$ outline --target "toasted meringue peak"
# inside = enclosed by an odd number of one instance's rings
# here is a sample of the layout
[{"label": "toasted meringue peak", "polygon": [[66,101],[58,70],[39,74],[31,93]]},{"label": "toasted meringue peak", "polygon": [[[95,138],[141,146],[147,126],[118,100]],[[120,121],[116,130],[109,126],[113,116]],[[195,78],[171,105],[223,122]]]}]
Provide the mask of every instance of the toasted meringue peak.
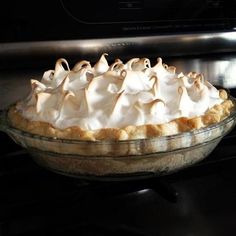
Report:
[{"label": "toasted meringue peak", "polygon": [[176,75],[175,74],[171,72],[168,71],[168,67],[167,65],[162,63],[162,59],[160,58],[157,59],[157,64],[153,67],[152,68],[153,71],[158,78],[162,78],[163,80],[167,78],[166,77],[169,79],[174,78],[172,77]]},{"label": "toasted meringue peak", "polygon": [[[67,69],[69,72],[70,68],[69,70],[69,65],[67,61],[63,58],[61,58],[57,60],[55,67],[54,73],[54,77],[55,79],[58,75],[59,74],[63,71],[65,71]],[[65,65],[66,67],[66,69],[62,66]]]},{"label": "toasted meringue peak", "polygon": [[169,66],[168,69],[169,72],[175,74],[176,70],[176,67],[172,66]]},{"label": "toasted meringue peak", "polygon": [[190,78],[185,76],[183,73],[180,73],[178,76],[179,81],[180,85],[185,86],[183,87],[190,88],[192,86],[192,82]]},{"label": "toasted meringue peak", "polygon": [[168,65],[164,63],[161,65],[166,69],[168,70]]},{"label": "toasted meringue peak", "polygon": [[102,54],[102,55],[99,60],[94,66],[94,73],[97,75],[103,74],[105,72],[109,69],[109,66],[107,61],[105,57],[105,56],[109,56],[107,55],[109,54],[106,53]]},{"label": "toasted meringue peak", "polygon": [[203,74],[197,74],[196,77],[196,79],[202,82],[203,83],[204,82],[204,78]]},{"label": "toasted meringue peak", "polygon": [[162,59],[158,58],[156,64],[152,67],[149,58],[133,58],[124,63],[119,58],[109,65],[106,58],[107,54],[103,54],[98,61],[92,66],[89,61],[83,60],[75,64],[71,71],[65,58],[57,60],[54,70],[48,70],[43,74],[41,82],[36,80],[31,80],[31,91],[27,98],[17,104],[17,109],[21,111],[23,116],[31,120],[49,122],[52,126],[62,129],[74,126],[78,126],[83,129],[95,130],[105,128],[122,128],[130,125],[161,124],[183,116],[189,118],[202,115],[210,108],[217,104],[220,104],[227,95],[220,92],[200,74],[195,72],[191,72],[186,75],[182,73],[176,74],[176,68],[162,63]]},{"label": "toasted meringue peak", "polygon": [[190,78],[195,79],[200,77],[202,81],[204,79],[203,75],[196,72],[189,72],[187,76]]},{"label": "toasted meringue peak", "polygon": [[158,57],[160,58],[157,58],[157,63],[158,65],[162,65],[163,63],[162,62],[162,58]]},{"label": "toasted meringue peak", "polygon": [[138,58],[133,58],[129,60],[125,65],[125,69],[130,70],[132,70],[133,64],[138,62],[140,59]]},{"label": "toasted meringue peak", "polygon": [[196,79],[194,81],[194,85],[197,90],[201,91],[203,87],[202,78],[203,77],[196,77]]},{"label": "toasted meringue peak", "polygon": [[123,69],[124,66],[122,61],[120,59],[116,59],[114,63],[110,65],[109,70],[113,71],[116,70]]},{"label": "toasted meringue peak", "polygon": [[76,71],[74,72],[81,70],[83,68],[91,68],[90,62],[85,60],[83,60],[79,62],[75,64],[75,65],[72,70],[72,71]]},{"label": "toasted meringue peak", "polygon": [[32,79],[31,79],[30,83],[31,81],[31,86],[32,90],[33,90],[36,91],[34,90],[42,91],[46,89],[46,86],[42,83],[36,80]]},{"label": "toasted meringue peak", "polygon": [[150,68],[151,67],[150,62],[150,60],[146,58],[136,59],[138,58],[136,58],[132,61],[131,59],[132,63],[131,66],[131,70],[136,71],[141,71],[147,68]]}]

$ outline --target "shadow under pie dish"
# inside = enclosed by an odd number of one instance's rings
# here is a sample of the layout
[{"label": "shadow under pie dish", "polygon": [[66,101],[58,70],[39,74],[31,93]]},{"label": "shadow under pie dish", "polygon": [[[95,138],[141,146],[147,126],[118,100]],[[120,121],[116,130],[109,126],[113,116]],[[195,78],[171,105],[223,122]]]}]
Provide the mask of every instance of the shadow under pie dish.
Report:
[{"label": "shadow under pie dish", "polygon": [[167,67],[159,58],[156,65],[152,67],[148,58],[134,58],[124,64],[119,59],[109,66],[104,54],[99,61],[92,67],[88,61],[78,62],[71,71],[65,59],[58,60],[54,70],[45,72],[41,82],[32,80],[32,91],[27,98],[10,107],[2,116],[1,127],[18,143],[29,150],[37,163],[57,172],[75,176],[86,177],[111,178],[117,176],[133,175],[148,176],[154,174],[164,174],[185,167],[201,160],[209,154],[219,142],[223,136],[231,130],[235,124],[235,99],[229,96],[225,90],[218,90],[199,74],[191,72],[187,76],[181,73],[177,74],[175,67]]}]

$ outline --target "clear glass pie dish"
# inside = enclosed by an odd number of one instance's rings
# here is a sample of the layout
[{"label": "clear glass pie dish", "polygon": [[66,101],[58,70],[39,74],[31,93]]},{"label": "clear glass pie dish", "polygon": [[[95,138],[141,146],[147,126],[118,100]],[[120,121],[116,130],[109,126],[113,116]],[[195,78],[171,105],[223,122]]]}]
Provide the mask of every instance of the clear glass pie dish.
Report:
[{"label": "clear glass pie dish", "polygon": [[27,149],[28,152],[39,165],[58,173],[85,179],[98,180],[114,180],[149,177],[155,175],[162,175],[176,171],[189,166],[200,161],[209,155],[225,135],[232,130],[236,123],[236,98],[230,97],[235,105],[234,109],[228,117],[219,123],[200,129],[188,132],[184,132],[179,134],[146,139],[118,141],[83,141],[45,137],[20,130],[11,126],[8,120],[7,115],[8,109],[1,111],[0,120],[0,130],[6,133],[18,144]]}]

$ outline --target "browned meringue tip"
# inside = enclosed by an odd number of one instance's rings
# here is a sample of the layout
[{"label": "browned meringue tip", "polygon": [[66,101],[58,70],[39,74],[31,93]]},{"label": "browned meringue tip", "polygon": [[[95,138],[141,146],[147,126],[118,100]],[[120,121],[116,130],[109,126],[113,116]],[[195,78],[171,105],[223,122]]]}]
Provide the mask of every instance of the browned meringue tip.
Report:
[{"label": "browned meringue tip", "polygon": [[36,88],[41,87],[41,88],[46,86],[37,80],[32,79],[30,80],[32,93],[34,91],[35,91]]},{"label": "browned meringue tip", "polygon": [[31,83],[31,87],[32,91],[35,90],[35,89],[38,85],[38,81],[33,79],[31,79],[30,82]]},{"label": "browned meringue tip", "polygon": [[130,78],[128,76],[127,78],[127,73],[128,73],[126,69],[123,69],[120,73],[120,75],[122,79],[122,83],[121,87],[118,92],[119,93],[120,93],[126,88],[124,88],[128,79]]},{"label": "browned meringue tip", "polygon": [[198,90],[202,90],[201,89],[203,85],[203,77],[204,76],[198,75],[194,81],[194,85]]},{"label": "browned meringue tip", "polygon": [[196,78],[196,75],[199,73],[195,72],[190,72],[186,75],[191,78]]},{"label": "browned meringue tip", "polygon": [[84,66],[83,68],[83,66],[78,70],[75,71],[73,70],[70,71],[67,76],[71,76],[69,75],[73,74],[77,73],[81,75],[86,74],[86,79],[89,83],[94,77],[94,74],[92,72],[90,64],[89,66]]},{"label": "browned meringue tip", "polygon": [[165,107],[166,103],[161,99],[155,99],[148,104],[153,105],[157,103],[162,103]]},{"label": "browned meringue tip", "polygon": [[118,57],[117,59],[116,57],[115,62],[119,62],[123,63],[122,60],[121,61]]},{"label": "browned meringue tip", "polygon": [[118,92],[116,93],[120,94],[124,92],[125,88],[124,89],[125,85],[125,84],[127,80],[127,72],[125,69],[120,72],[121,81],[122,83],[120,88]]},{"label": "browned meringue tip", "polygon": [[108,57],[108,53],[103,53],[100,57],[99,61],[96,63],[96,64],[102,61],[107,62],[106,57],[107,55]]},{"label": "browned meringue tip", "polygon": [[191,79],[192,80],[191,78],[187,77],[181,72],[177,77],[180,82],[181,80],[181,83],[182,85],[188,87],[189,85],[190,87],[192,83]]},{"label": "browned meringue tip", "polygon": [[157,83],[158,78],[156,77],[158,76],[154,75],[150,77],[152,78],[149,79],[149,81],[154,80],[154,84]]},{"label": "browned meringue tip", "polygon": [[141,58],[133,58],[129,60],[126,64],[128,69],[131,70],[132,70],[132,68],[133,64],[138,62],[140,59]]},{"label": "browned meringue tip", "polygon": [[169,68],[167,64],[164,63],[162,64],[165,69],[168,70],[168,68]]},{"label": "browned meringue tip", "polygon": [[141,63],[146,67],[144,68],[151,68],[151,64],[149,59],[147,58],[142,58],[138,61]]},{"label": "browned meringue tip", "polygon": [[204,77],[203,74],[202,74],[195,72],[189,72],[187,76],[192,79],[199,79],[203,82],[204,81]]},{"label": "browned meringue tip", "polygon": [[174,66],[169,66],[168,68],[168,72],[175,74],[176,72],[176,67]]},{"label": "browned meringue tip", "polygon": [[222,89],[219,90],[219,95],[221,99],[225,100],[228,99],[228,92],[227,94],[226,90]]},{"label": "browned meringue tip", "polygon": [[62,65],[65,65],[67,70],[70,71],[69,65],[66,59],[62,58],[59,58],[56,62],[55,67],[55,71],[57,71],[59,69],[63,68],[64,70],[64,66]]},{"label": "browned meringue tip", "polygon": [[122,64],[123,66],[123,62],[119,59],[116,59],[114,63],[110,65],[109,70],[112,71],[116,69],[119,69]]},{"label": "browned meringue tip", "polygon": [[184,74],[182,72],[178,74],[177,77],[179,79],[183,78],[184,76]]},{"label": "browned meringue tip", "polygon": [[163,67],[164,69],[168,69],[168,65],[163,63],[162,60],[163,59],[159,57],[158,59],[157,57],[157,64],[156,62],[155,66],[151,67],[154,68]]},{"label": "browned meringue tip", "polygon": [[204,78],[203,74],[197,74],[196,79],[200,81],[202,84],[204,82]]},{"label": "browned meringue tip", "polygon": [[161,64],[162,66],[162,58],[158,57],[157,60],[157,64]]},{"label": "browned meringue tip", "polygon": [[96,71],[100,66],[101,64],[106,65],[108,71],[109,67],[108,63],[105,57],[105,56],[109,55],[107,53],[103,53],[100,58],[93,67]]},{"label": "browned meringue tip", "polygon": [[76,72],[82,69],[83,68],[91,68],[91,65],[89,61],[83,60],[75,64],[72,70],[72,71]]}]

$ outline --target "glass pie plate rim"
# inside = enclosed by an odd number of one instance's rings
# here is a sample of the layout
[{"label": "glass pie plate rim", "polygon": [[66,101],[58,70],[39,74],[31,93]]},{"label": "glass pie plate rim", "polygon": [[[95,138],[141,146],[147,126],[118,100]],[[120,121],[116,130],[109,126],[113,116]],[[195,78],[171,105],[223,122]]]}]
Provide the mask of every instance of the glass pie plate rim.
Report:
[{"label": "glass pie plate rim", "polygon": [[[10,125],[7,116],[9,107],[0,112],[0,130],[8,134],[14,141],[27,149],[35,161],[40,165],[55,172],[75,177],[102,179],[107,178],[112,180],[118,178],[119,180],[123,176],[134,176],[138,177],[140,172],[144,176],[160,175],[178,170],[191,165],[205,158],[217,145],[224,136],[233,129],[236,122],[236,99],[230,95],[229,99],[234,103],[234,108],[230,115],[223,120],[215,124],[200,129],[167,136],[162,136],[144,139],[124,140],[117,141],[109,140],[94,141],[67,139],[47,137],[23,131]],[[191,152],[201,153],[200,157],[191,157]],[[50,143],[48,150],[45,146]],[[74,150],[72,153],[68,148]]]}]

